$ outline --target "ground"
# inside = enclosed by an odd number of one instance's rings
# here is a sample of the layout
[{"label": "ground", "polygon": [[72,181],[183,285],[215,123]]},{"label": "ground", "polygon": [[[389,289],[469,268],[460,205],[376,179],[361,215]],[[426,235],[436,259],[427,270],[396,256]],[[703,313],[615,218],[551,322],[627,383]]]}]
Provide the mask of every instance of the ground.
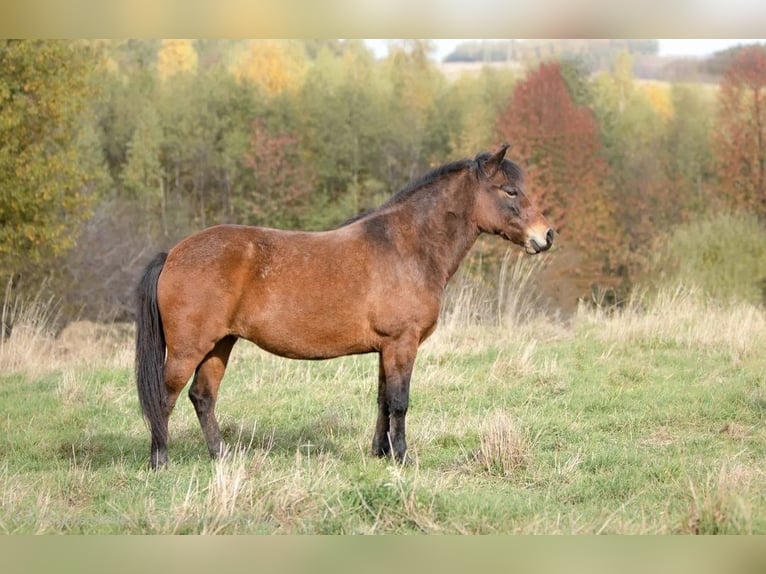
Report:
[{"label": "ground", "polygon": [[[231,453],[222,461],[211,463],[191,403],[183,397],[171,419],[170,467],[156,474],[148,469],[149,433],[141,418],[132,374],[133,352],[129,326],[81,325],[56,339],[39,326],[20,331],[0,349],[0,533],[766,533],[766,432],[763,424],[766,407],[766,317],[762,309],[742,304],[718,304],[681,289],[613,311],[583,308],[566,322],[545,316],[503,317],[489,323],[468,319],[480,314],[454,309],[419,354],[413,378],[408,426],[409,463],[403,467],[368,455],[374,426],[377,366],[374,355],[303,363],[274,357],[246,343],[237,343],[221,392],[218,413]],[[71,339],[91,342],[80,349]]]}]

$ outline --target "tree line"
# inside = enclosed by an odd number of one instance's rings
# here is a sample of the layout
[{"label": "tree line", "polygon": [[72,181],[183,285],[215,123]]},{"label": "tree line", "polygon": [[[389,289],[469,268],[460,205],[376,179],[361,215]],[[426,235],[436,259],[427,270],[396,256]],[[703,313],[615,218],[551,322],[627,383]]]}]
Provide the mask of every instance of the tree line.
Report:
[{"label": "tree line", "polygon": [[[635,80],[631,55],[623,50],[607,71],[595,74],[581,57],[554,54],[519,71],[489,68],[449,82],[430,57],[427,40],[394,43],[387,58],[377,59],[362,41],[310,40],[268,41],[210,40],[2,41],[0,52],[0,281],[24,292],[44,284],[62,301],[63,315],[128,320],[132,313],[132,287],[139,269],[149,257],[196,229],[223,222],[312,229],[330,228],[358,212],[375,207],[412,178],[437,165],[511,142],[510,155],[527,170],[530,192],[544,204],[560,235],[551,263],[555,280],[569,282],[562,305],[599,284],[626,290],[647,269],[653,248],[675,225],[723,208],[766,211],[764,113],[766,47],[754,46],[729,54],[720,86]],[[499,257],[504,246],[485,241],[476,250],[487,262]]]}]

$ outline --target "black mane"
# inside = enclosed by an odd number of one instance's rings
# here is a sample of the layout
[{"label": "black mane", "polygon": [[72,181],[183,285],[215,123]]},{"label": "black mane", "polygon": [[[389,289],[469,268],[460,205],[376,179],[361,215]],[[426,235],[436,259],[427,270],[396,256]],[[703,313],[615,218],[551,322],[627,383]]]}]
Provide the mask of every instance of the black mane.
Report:
[{"label": "black mane", "polygon": [[[422,190],[429,188],[433,183],[447,176],[465,169],[475,169],[478,175],[483,173],[483,165],[493,155],[487,151],[477,155],[475,159],[462,159],[442,165],[431,170],[422,176],[410,182],[397,192],[387,201],[377,208],[357,214],[343,222],[337,227],[343,227],[350,224],[387,207],[403,202]],[[515,162],[505,159],[501,168],[507,179],[523,183],[523,171]]]},{"label": "black mane", "polygon": [[436,167],[422,176],[410,182],[404,187],[393,195],[382,207],[398,203],[405,200],[413,195],[422,188],[424,188],[446,176],[467,168],[471,168],[476,166],[475,160],[463,159]]}]

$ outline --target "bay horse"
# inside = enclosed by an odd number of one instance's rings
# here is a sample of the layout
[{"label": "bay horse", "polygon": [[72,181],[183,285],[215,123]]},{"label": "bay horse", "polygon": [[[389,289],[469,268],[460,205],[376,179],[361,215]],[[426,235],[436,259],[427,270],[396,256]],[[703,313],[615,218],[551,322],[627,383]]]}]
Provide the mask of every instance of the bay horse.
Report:
[{"label": "bay horse", "polygon": [[505,158],[508,144],[496,151],[440,166],[405,187],[377,209],[352,219],[334,230],[315,232],[293,231],[238,225],[217,225],[192,234],[149,262],[137,288],[136,372],[139,401],[151,431],[151,467],[167,465],[168,420],[180,393],[193,374],[189,393],[212,457],[225,453],[215,412],[218,390],[233,346],[238,339],[247,339],[272,354],[295,359],[327,359],[352,354],[375,353],[379,355],[377,400],[378,409],[371,454],[404,462],[406,452],[405,425],[411,376],[418,347],[435,329],[447,283],[481,233],[496,234],[535,255],[552,247],[554,233],[539,209],[524,192],[523,172],[517,164]]}]

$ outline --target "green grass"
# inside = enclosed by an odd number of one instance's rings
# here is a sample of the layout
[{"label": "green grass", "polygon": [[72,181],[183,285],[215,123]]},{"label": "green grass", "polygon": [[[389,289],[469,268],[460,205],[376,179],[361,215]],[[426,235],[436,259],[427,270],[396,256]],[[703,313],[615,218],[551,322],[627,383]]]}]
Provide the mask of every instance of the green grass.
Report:
[{"label": "green grass", "polygon": [[190,401],[182,397],[171,420],[170,467],[158,473],[148,470],[148,430],[140,417],[131,370],[130,341],[99,359],[57,358],[54,343],[45,343],[49,354],[34,363],[18,361],[0,377],[0,533],[766,533],[766,352],[766,320],[757,308],[714,304],[693,295],[676,293],[652,308],[631,307],[619,314],[585,310],[566,325],[533,318],[511,330],[500,325],[442,329],[421,349],[413,379],[408,427],[411,462],[403,467],[368,456],[375,416],[376,358],[370,355],[323,362],[296,362],[271,356],[246,343],[237,344],[221,392],[217,413],[232,454],[222,462],[210,462]]}]

